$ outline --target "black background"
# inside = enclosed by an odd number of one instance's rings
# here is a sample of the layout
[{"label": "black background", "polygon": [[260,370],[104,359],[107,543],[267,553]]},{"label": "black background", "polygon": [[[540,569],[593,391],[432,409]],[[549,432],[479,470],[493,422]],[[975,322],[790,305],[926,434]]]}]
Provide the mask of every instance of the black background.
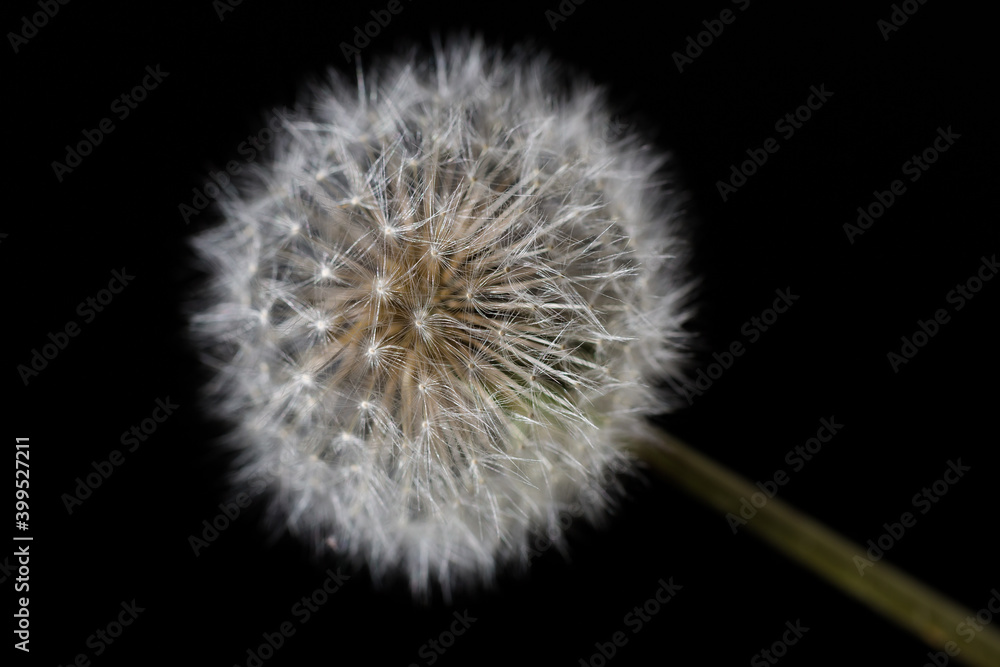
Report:
[{"label": "black background", "polygon": [[[210,210],[186,224],[179,211],[209,170],[222,167],[270,109],[295,103],[301,84],[330,66],[351,73],[339,46],[387,3],[243,2],[223,15],[208,0],[194,3],[68,3],[16,52],[5,39],[7,202],[16,204],[0,224],[6,339],[4,438],[31,437],[31,661],[67,665],[81,652],[97,664],[177,663],[246,665],[248,651],[287,620],[298,630],[266,664],[431,664],[420,647],[446,630],[456,609],[478,619],[435,664],[581,664],[619,629],[629,637],[609,665],[746,664],[797,619],[810,629],[781,664],[924,664],[929,648],[743,532],[734,536],[721,516],[654,477],[631,485],[631,495],[606,529],[573,528],[568,559],[551,550],[535,560],[529,574],[503,578],[496,589],[425,607],[413,604],[403,589],[375,590],[359,571],[303,626],[290,608],[322,584],[329,563],[314,566],[292,538],[266,542],[255,503],[196,558],[188,540],[228,497],[225,460],[210,443],[224,427],[197,404],[202,372],[183,342],[180,305],[193,279],[185,240],[213,222]],[[957,458],[972,468],[890,551],[888,559],[971,609],[983,608],[1000,579],[997,563],[997,310],[1000,280],[991,281],[959,311],[945,297],[1000,249],[996,218],[995,62],[989,17],[929,1],[885,40],[876,23],[894,11],[888,2],[861,9],[822,3],[666,3],[660,14],[619,2],[588,0],[552,29],[545,13],[560,4],[402,2],[404,9],[361,52],[365,63],[410,41],[430,46],[430,32],[469,28],[505,45],[528,39],[607,86],[623,117],[674,156],[675,174],[691,195],[690,216],[703,288],[697,321],[702,368],[741,334],[742,324],[772,305],[776,289],[789,289],[801,298],[689,407],[663,422],[702,451],[754,481],[788,469],[784,454],[816,433],[821,418],[835,417],[845,428],[779,492],[782,497],[859,543],[878,537]],[[120,445],[121,434],[152,414],[155,399],[168,397],[181,407],[70,515],[61,497]],[[850,243],[842,227],[896,178],[908,188],[870,229]],[[771,136],[782,148],[724,203],[716,184]],[[107,116],[117,128],[60,183],[51,165]],[[941,307],[952,319],[896,373],[886,357]],[[17,369],[72,319],[82,331],[26,386]],[[671,56],[728,7],[737,18],[680,73]],[[635,635],[622,619],[670,577],[684,588]],[[114,116],[110,104],[158,64],[170,75],[123,121]],[[132,599],[146,611],[99,657],[86,641]],[[961,137],[913,184],[901,166],[949,126]],[[99,292],[122,266],[136,279],[89,323],[83,323],[76,305]],[[774,126],[821,85],[834,94],[793,137],[783,138]],[[21,1],[4,13],[3,32],[19,31],[38,5]],[[0,589],[13,608],[12,577]]]}]

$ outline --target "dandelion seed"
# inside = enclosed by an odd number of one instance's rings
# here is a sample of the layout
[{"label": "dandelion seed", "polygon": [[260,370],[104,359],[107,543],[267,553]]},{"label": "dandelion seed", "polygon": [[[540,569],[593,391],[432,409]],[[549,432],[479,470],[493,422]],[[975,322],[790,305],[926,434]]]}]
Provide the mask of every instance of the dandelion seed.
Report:
[{"label": "dandelion seed", "polygon": [[322,548],[332,547],[368,564],[376,579],[401,572],[420,596],[437,581],[446,593],[455,585],[489,582],[503,563],[526,563],[532,534],[558,535],[560,513],[575,505],[597,520],[615,496],[614,473],[632,465],[624,443],[648,428],[643,418],[672,407],[657,384],[680,373],[688,284],[680,277],[677,198],[664,187],[663,159],[630,133],[605,141],[614,121],[600,90],[579,80],[561,93],[556,67],[544,56],[492,50],[477,40],[461,39],[438,49],[431,59],[412,53],[364,75],[361,91],[334,74],[328,86],[312,91],[310,111],[288,116],[270,162],[221,199],[222,223],[194,239],[211,279],[191,331],[218,376],[209,389],[216,409],[235,424],[229,443],[242,453],[236,479],[247,480],[271,470],[272,508],[280,523]]}]

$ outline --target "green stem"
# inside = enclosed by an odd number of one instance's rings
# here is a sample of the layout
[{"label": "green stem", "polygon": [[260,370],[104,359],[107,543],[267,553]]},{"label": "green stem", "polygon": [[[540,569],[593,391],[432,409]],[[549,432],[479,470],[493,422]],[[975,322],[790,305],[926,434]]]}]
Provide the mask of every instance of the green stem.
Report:
[{"label": "green stem", "polygon": [[[744,526],[773,547],[918,637],[936,650],[945,650],[947,642],[953,642],[952,650],[960,650],[954,658],[970,666],[1000,667],[1000,633],[991,625],[984,626],[971,642],[957,633],[958,626],[974,614],[891,565],[883,559],[859,572],[855,557],[866,558],[864,548],[849,541],[777,498],[770,498]],[[741,500],[759,491],[756,487],[665,432],[661,443],[635,445],[636,453],[658,471],[700,500],[721,512],[738,515]]]}]

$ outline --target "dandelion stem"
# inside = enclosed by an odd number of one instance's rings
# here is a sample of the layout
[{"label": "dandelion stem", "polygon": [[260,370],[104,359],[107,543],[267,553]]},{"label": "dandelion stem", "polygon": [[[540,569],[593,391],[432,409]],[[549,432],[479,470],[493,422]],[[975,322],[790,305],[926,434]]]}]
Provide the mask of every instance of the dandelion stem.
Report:
[{"label": "dandelion stem", "polygon": [[[1000,665],[1000,633],[992,626],[984,625],[972,641],[956,632],[958,628],[973,612],[952,601],[883,560],[865,568],[862,577],[854,557],[865,557],[864,547],[851,542],[777,498],[771,498],[745,526],[770,545],[915,635],[935,650],[943,650],[947,642],[953,642],[960,652],[953,657],[967,665],[989,667]],[[740,498],[748,498],[759,490],[749,482],[699,453],[673,436],[664,433],[662,442],[638,444],[632,447],[648,464],[692,495],[721,512],[739,514]]]}]

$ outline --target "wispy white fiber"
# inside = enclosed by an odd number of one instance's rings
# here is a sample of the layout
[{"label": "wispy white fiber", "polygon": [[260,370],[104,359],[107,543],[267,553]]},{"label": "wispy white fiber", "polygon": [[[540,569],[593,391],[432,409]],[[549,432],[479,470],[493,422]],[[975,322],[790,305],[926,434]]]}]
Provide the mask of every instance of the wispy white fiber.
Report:
[{"label": "wispy white fiber", "polygon": [[664,159],[630,132],[618,133],[601,89],[579,80],[564,88],[558,68],[544,56],[521,50],[503,54],[474,39],[457,39],[428,56],[415,51],[367,72],[354,83],[334,74],[284,123],[270,160],[221,200],[222,223],[193,240],[211,278],[191,323],[193,335],[216,374],[210,392],[213,410],[235,424],[229,442],[240,453],[236,481],[269,475],[273,516],[321,549],[331,545],[369,566],[376,579],[401,572],[420,596],[438,581],[446,593],[455,585],[490,582],[501,564],[525,562],[533,534],[559,534],[559,513],[581,505],[587,517],[600,518],[613,498],[614,472],[631,466],[622,443],[646,428],[645,417],[672,407],[655,385],[680,373],[688,288],[679,265],[678,195],[661,171]]}]

